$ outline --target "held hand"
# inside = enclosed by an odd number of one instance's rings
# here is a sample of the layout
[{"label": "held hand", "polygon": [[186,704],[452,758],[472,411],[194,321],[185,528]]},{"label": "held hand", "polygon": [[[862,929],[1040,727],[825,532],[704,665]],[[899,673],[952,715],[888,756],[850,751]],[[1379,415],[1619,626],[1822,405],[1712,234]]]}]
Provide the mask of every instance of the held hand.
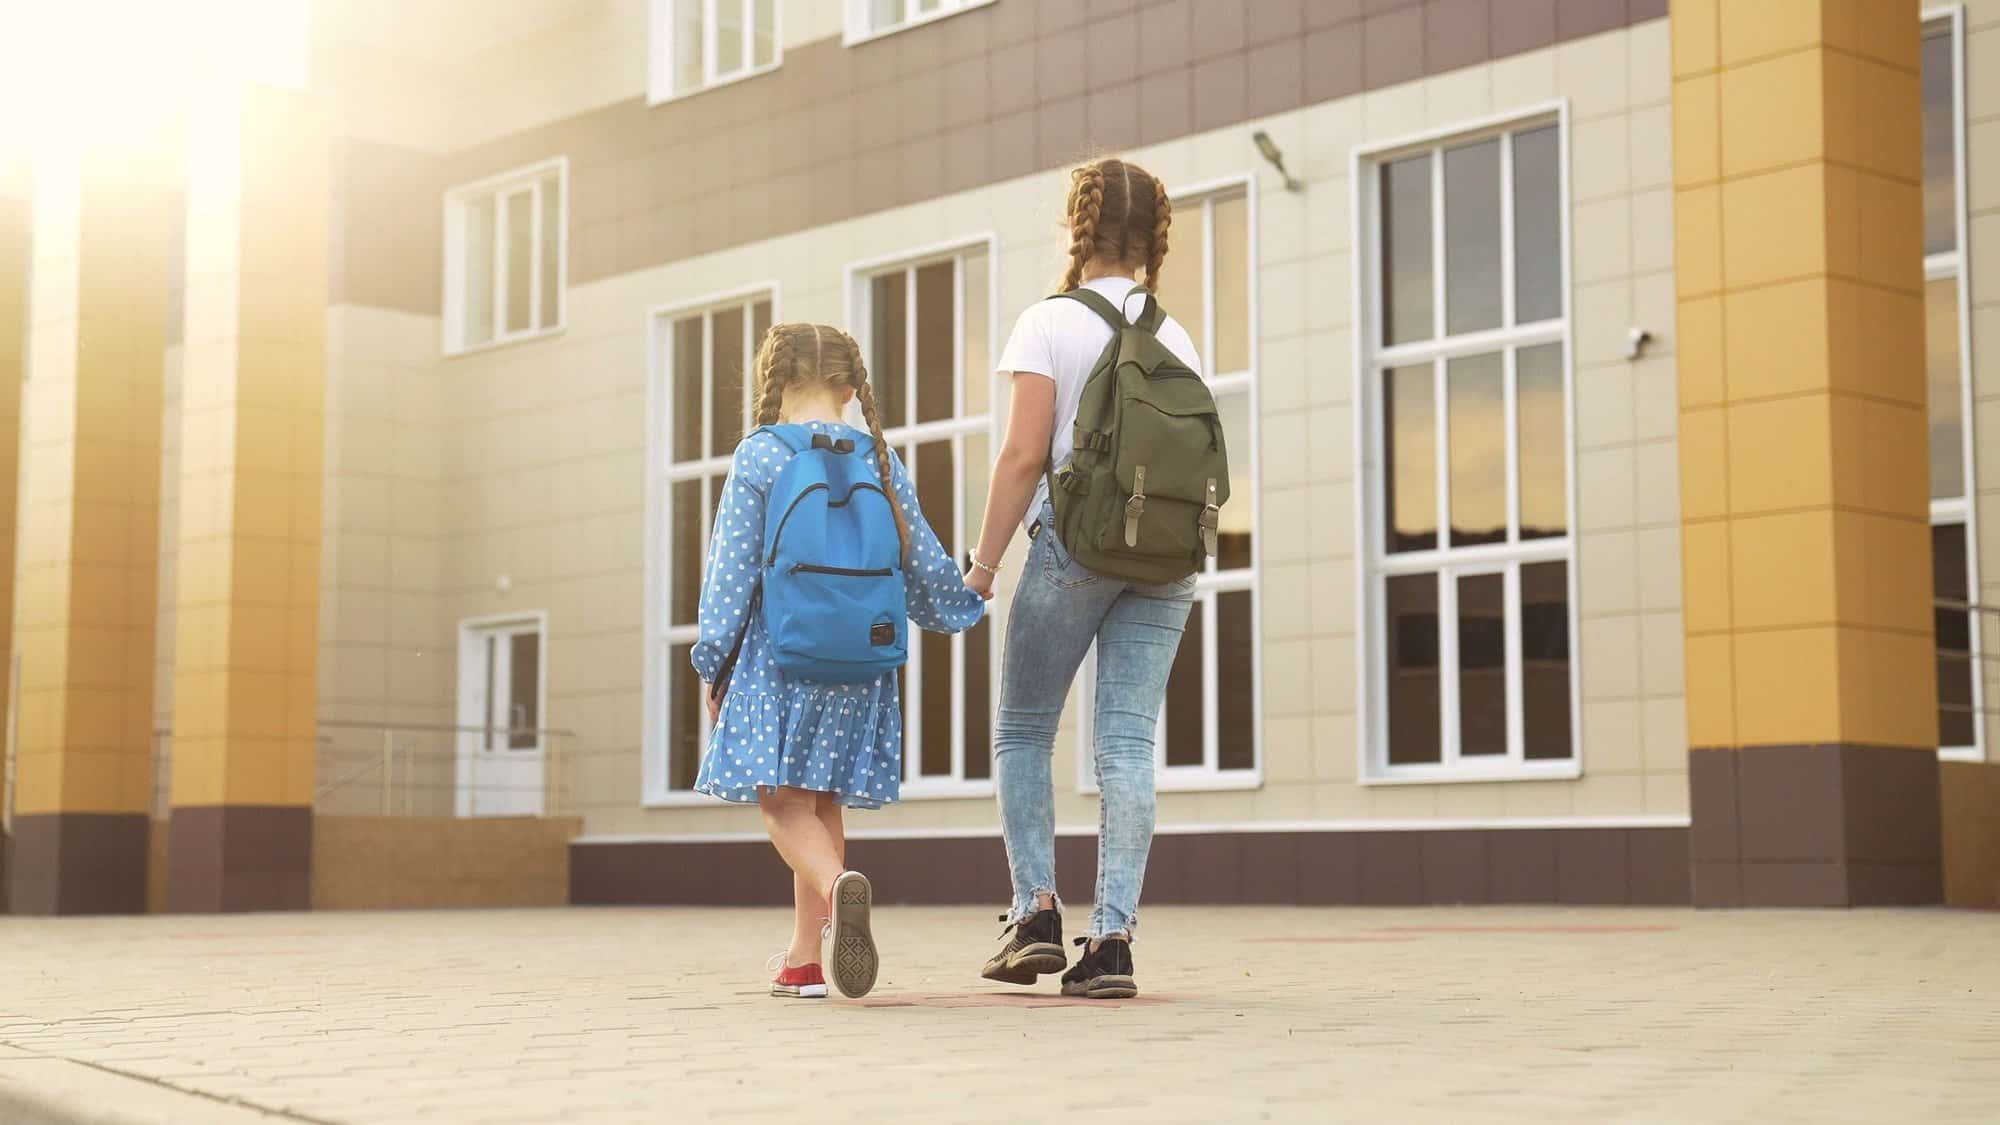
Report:
[{"label": "held hand", "polygon": [[994,597],[994,575],[974,565],[966,572],[964,579],[966,586],[977,594],[983,601],[991,601]]},{"label": "held hand", "polygon": [[722,700],[721,696],[717,694],[713,685],[704,685],[704,697],[706,704],[709,722],[713,726],[718,719]]}]

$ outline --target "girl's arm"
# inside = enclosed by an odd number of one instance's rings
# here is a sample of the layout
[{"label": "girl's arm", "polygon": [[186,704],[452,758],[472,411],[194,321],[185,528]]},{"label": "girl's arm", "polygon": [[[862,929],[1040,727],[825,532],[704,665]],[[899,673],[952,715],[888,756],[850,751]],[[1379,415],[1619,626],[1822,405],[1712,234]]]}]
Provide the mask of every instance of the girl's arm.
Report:
[{"label": "girl's arm", "polygon": [[713,521],[711,539],[703,571],[699,608],[699,637],[691,652],[692,665],[703,682],[711,685],[747,624],[751,595],[759,578],[765,505],[764,489],[753,482],[763,480],[755,462],[759,455],[748,440],[737,448]]},{"label": "girl's arm", "polygon": [[[1020,525],[1049,461],[1055,409],[1055,381],[1041,373],[1016,371],[1012,376],[1011,402],[1006,436],[995,462],[976,555],[981,562],[998,566]],[[965,582],[983,597],[991,597],[995,575],[976,566],[968,574]]]},{"label": "girl's arm", "polygon": [[978,622],[984,613],[984,599],[971,588],[924,517],[903,463],[891,452],[891,464],[894,490],[898,503],[902,505],[909,526],[910,550],[905,566],[906,599],[909,616],[919,628],[942,633],[964,632]]}]

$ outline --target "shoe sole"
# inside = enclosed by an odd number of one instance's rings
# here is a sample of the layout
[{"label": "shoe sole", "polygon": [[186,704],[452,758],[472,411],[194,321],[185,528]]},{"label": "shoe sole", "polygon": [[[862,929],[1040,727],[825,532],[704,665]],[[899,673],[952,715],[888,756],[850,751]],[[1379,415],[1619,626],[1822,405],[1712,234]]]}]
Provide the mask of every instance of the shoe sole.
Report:
[{"label": "shoe sole", "polygon": [[1083,981],[1065,982],[1062,991],[1064,995],[1092,999],[1120,999],[1136,997],[1138,991],[1133,977],[1124,975],[1103,975]]},{"label": "shoe sole", "polygon": [[866,877],[857,872],[845,872],[838,877],[833,886],[831,953],[828,964],[833,983],[847,997],[862,997],[873,989],[879,970],[879,955],[870,930],[870,916],[872,905],[872,888]]},{"label": "shoe sole", "polygon": [[771,990],[771,996],[786,998],[825,998],[827,994],[827,987],[822,984],[818,985],[788,986],[774,985]]},{"label": "shoe sole", "polygon": [[1030,985],[1037,983],[1039,976],[1062,972],[1067,966],[1067,960],[1060,946],[1048,943],[1036,943],[1015,951],[1004,958],[996,958],[988,963],[982,972],[983,978],[1011,984]]}]

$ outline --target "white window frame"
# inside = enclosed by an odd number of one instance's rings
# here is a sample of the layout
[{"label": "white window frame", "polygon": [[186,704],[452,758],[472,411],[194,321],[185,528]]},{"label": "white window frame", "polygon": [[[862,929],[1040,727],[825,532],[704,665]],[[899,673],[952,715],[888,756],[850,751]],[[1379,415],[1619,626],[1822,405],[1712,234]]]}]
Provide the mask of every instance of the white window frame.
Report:
[{"label": "white window frame", "polygon": [[[1968,223],[1964,16],[1961,4],[1925,8],[1921,14],[1922,33],[1946,25],[1954,56],[1953,119],[1956,236],[1953,250],[1927,255],[1923,266],[1925,283],[1951,278],[1956,282],[1960,401],[1964,494],[1958,497],[1930,500],[1930,519],[1933,526],[1959,524],[1964,527],[1969,601],[1981,602],[1978,562],[1977,493],[1974,398],[1972,385],[1971,308],[1965,273]],[[1942,760],[1985,761],[1986,719],[1984,709],[1983,616],[1974,610],[1970,633],[1970,652],[1974,745],[1939,748]]]},{"label": "white window frame", "polygon": [[902,0],[904,19],[884,28],[871,28],[869,24],[870,0],[845,0],[843,45],[850,47],[931,23],[990,4],[996,0],[941,0],[937,9],[930,12],[918,12],[919,0]]},{"label": "white window frame", "polygon": [[[1358,785],[1386,785],[1573,779],[1583,773],[1577,511],[1570,120],[1566,98],[1353,149],[1351,156],[1353,272],[1356,484],[1357,606],[1356,652]],[[1558,319],[1450,336],[1446,329],[1443,150],[1449,145],[1551,125],[1557,126],[1561,311]],[[1516,465],[1516,359],[1517,349],[1551,343],[1562,344],[1566,441],[1567,530],[1562,537],[1450,548],[1450,476],[1445,361],[1455,357],[1502,352],[1508,466]],[[1500,759],[1459,760],[1456,605],[1457,577],[1543,561],[1565,562],[1568,605],[1571,757],[1563,760],[1526,760],[1521,725],[1520,599],[1518,578],[1504,583],[1509,705],[1508,753]],[[1432,550],[1388,554],[1380,526],[1384,509],[1379,380],[1383,369],[1433,362],[1436,374],[1438,543]],[[1391,765],[1388,760],[1385,579],[1398,574],[1442,574],[1438,589],[1440,762]],[[1432,152],[1432,268],[1434,333],[1428,341],[1381,346],[1379,193],[1375,173],[1388,162],[1426,151]],[[1512,145],[1501,146],[1503,326],[1514,314]],[[1518,473],[1509,469],[1506,484],[1510,528],[1518,522]]]},{"label": "white window frame", "polygon": [[[962,439],[968,436],[985,436],[989,455],[997,450],[996,419],[999,275],[999,238],[992,231],[850,263],[843,272],[849,323],[865,357],[873,354],[870,282],[883,274],[905,270],[906,324],[915,324],[915,269],[944,261],[960,261],[969,250],[985,253],[987,274],[987,356],[964,355],[964,268],[954,270],[954,316],[961,329],[953,336],[956,374],[953,384],[954,406],[952,418],[899,426],[884,425],[884,440],[894,449],[954,438],[953,496],[956,528],[937,530],[947,543],[969,541],[965,531],[976,530],[982,514],[967,513],[965,502],[966,463]],[[901,798],[907,800],[985,797],[993,794],[997,760],[989,760],[989,778],[965,778],[965,649],[968,633],[950,636],[954,675],[951,687],[952,772],[949,777],[907,777],[901,784]],[[994,715],[989,718],[989,756],[994,752],[993,735],[998,709],[1002,645],[995,626],[989,623],[988,699]],[[965,378],[975,364],[982,365],[989,382],[987,414],[968,417],[963,413]],[[904,676],[909,715],[921,714],[925,690],[915,641]],[[915,403],[917,394],[916,340],[913,331],[906,342],[905,402]],[[922,761],[920,724],[904,724],[905,763]],[[914,476],[918,467],[906,462],[905,469]]]},{"label": "white window frame", "polygon": [[[1203,761],[1195,765],[1168,766],[1165,705],[1157,721],[1154,746],[1156,788],[1161,791],[1223,791],[1261,788],[1264,780],[1264,685],[1266,657],[1263,641],[1261,593],[1263,526],[1261,507],[1261,422],[1258,398],[1261,341],[1259,293],[1259,186],[1256,172],[1245,172],[1170,189],[1169,196],[1176,211],[1196,205],[1203,207],[1204,220],[1199,262],[1169,259],[1201,270],[1204,291],[1203,364],[1205,373],[1213,373],[1217,342],[1214,288],[1215,228],[1212,203],[1240,192],[1246,203],[1248,366],[1242,371],[1213,374],[1209,385],[1215,394],[1240,393],[1246,396],[1250,450],[1229,450],[1231,458],[1250,457],[1250,496],[1231,496],[1231,504],[1247,501],[1251,506],[1251,559],[1249,567],[1225,572],[1205,569],[1197,574],[1193,613],[1200,613],[1222,593],[1251,593],[1252,681],[1252,767],[1226,770],[1219,767],[1218,703],[1220,674],[1216,628],[1203,629],[1202,679],[1204,732]],[[1094,768],[1094,700],[1097,660],[1093,643],[1078,676],[1077,790],[1086,795],[1100,793]]]},{"label": "white window frame", "polygon": [[[648,106],[655,106],[775,71],[783,64],[783,33],[785,0],[773,0],[772,59],[768,63],[755,64],[754,0],[703,0],[702,82],[688,89],[675,89],[675,0],[648,0]],[[743,66],[726,74],[718,73],[718,6],[732,3],[742,5],[741,36]]]},{"label": "white window frame", "polygon": [[[770,301],[772,324],[781,323],[780,287],[774,279],[654,307],[646,313],[647,365],[647,472],[645,621],[642,802],[646,808],[712,804],[714,799],[690,790],[671,789],[668,737],[674,700],[670,688],[672,651],[677,645],[693,645],[699,638],[699,623],[675,624],[670,620],[674,554],[667,542],[673,484],[688,480],[700,480],[728,473],[734,454],[706,455],[713,447],[709,432],[713,416],[714,379],[704,378],[702,396],[703,458],[677,463],[673,455],[674,416],[673,325],[681,319],[739,308],[745,310],[745,427],[749,426],[754,399],[754,342],[748,310],[760,299]],[[697,710],[697,745],[706,747],[710,726],[706,711]],[[706,519],[702,529],[703,556],[709,533]]]},{"label": "white window frame", "polygon": [[[567,157],[559,156],[446,190],[444,201],[443,333],[442,350],[446,356],[466,355],[558,334],[565,329],[569,310],[567,258],[570,195]],[[541,263],[549,248],[544,246],[542,215],[544,186],[552,173],[558,194],[556,261],[558,314],[552,324],[506,333],[505,304],[508,285],[508,258],[505,235],[506,199],[522,191],[528,191],[532,216],[529,324],[539,325],[544,298]],[[494,199],[494,336],[477,344],[466,344],[464,314],[466,280],[464,263],[468,204],[486,198]]]}]

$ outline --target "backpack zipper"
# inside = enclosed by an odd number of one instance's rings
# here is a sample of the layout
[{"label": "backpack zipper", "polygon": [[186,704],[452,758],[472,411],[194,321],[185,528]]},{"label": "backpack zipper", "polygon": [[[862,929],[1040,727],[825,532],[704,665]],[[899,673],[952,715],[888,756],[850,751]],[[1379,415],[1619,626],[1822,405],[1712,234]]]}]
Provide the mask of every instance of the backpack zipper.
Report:
[{"label": "backpack zipper", "polygon": [[[774,533],[765,563],[766,567],[774,564],[779,545],[784,530],[799,504],[816,491],[830,491],[830,485],[823,483],[814,483],[800,492],[787,508]],[[850,503],[857,492],[872,491],[888,499],[886,494],[878,485],[862,482],[852,486],[844,499],[829,502],[829,507],[840,507]]]},{"label": "backpack zipper", "polygon": [[860,577],[885,577],[893,574],[893,568],[862,569],[835,567],[804,563],[797,563],[790,568],[789,573],[814,573],[841,576]]}]

